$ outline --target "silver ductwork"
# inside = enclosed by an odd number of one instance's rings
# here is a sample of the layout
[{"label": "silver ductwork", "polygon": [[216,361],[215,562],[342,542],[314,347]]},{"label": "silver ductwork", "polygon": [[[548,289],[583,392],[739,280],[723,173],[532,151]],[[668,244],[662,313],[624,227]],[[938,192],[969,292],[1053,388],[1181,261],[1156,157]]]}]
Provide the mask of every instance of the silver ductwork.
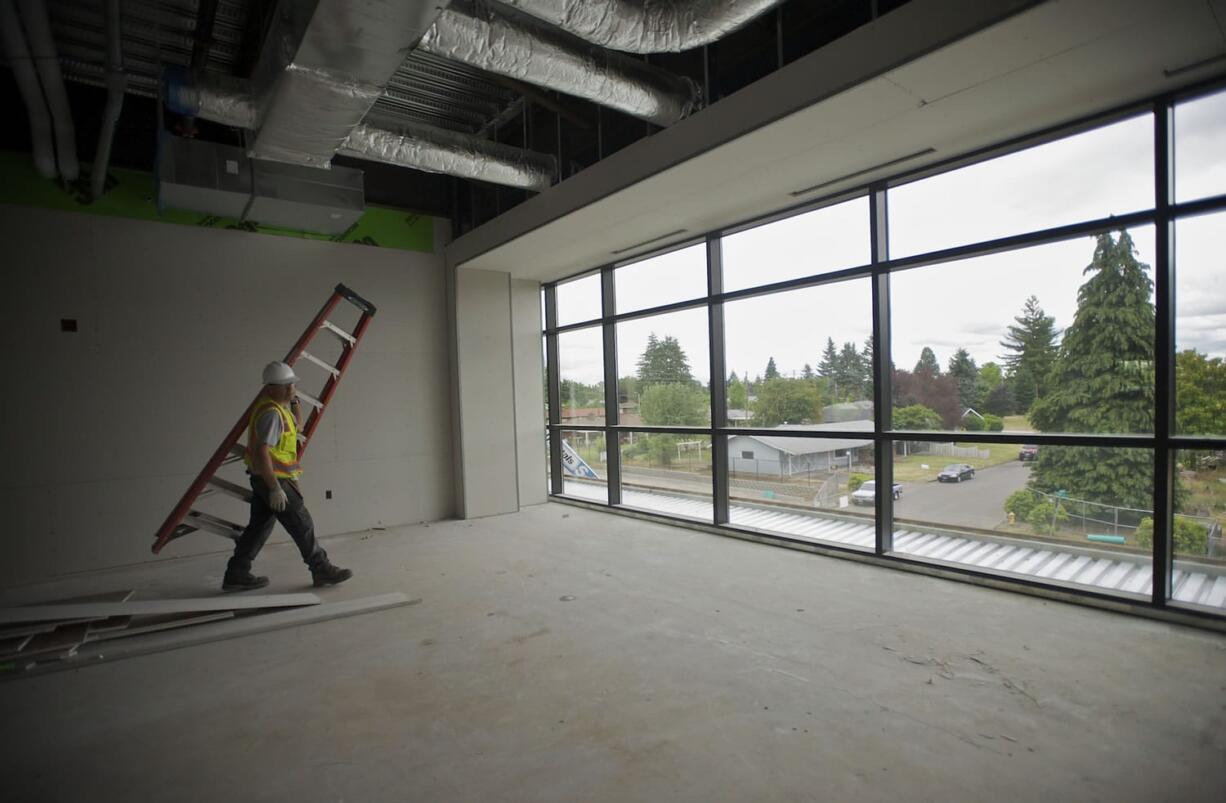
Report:
[{"label": "silver ductwork", "polygon": [[402,123],[391,128],[379,128],[358,124],[339,151],[341,155],[454,176],[536,191],[548,189],[558,169],[554,157],[527,151],[426,125]]},{"label": "silver ductwork", "polygon": [[670,126],[696,110],[701,105],[701,89],[689,79],[653,67],[641,61],[590,44],[521,12],[476,0],[455,0],[437,19],[418,45],[421,50],[492,72],[582,98],[662,126]]},{"label": "silver ductwork", "polygon": [[615,50],[641,54],[684,51],[712,43],[737,30],[760,15],[782,4],[783,0],[674,0],[670,2],[647,0],[602,0],[594,3],[589,0],[499,0],[505,4],[558,27],[586,41]]},{"label": "silver ductwork", "polygon": [[76,181],[79,175],[79,162],[76,151],[76,142],[74,125],[45,3],[41,0],[19,0],[22,20],[24,24],[31,57],[39,77],[53,127],[59,173],[66,182]]},{"label": "silver ductwork", "polygon": [[252,149],[253,157],[325,168],[356,125],[362,121],[412,47],[434,21],[444,3],[436,0],[319,0],[315,3],[281,2],[255,73],[255,89],[260,113]]},{"label": "silver ductwork", "polygon": [[114,134],[122,108],[126,85],[126,80],[122,65],[120,0],[107,0],[107,59],[105,79],[107,87],[107,101],[103,114],[94,161],[91,167],[91,198],[96,201],[103,194]]},{"label": "silver ductwork", "polygon": [[[537,191],[542,191],[550,185],[557,170],[556,161],[552,157],[421,124],[374,120],[371,125],[358,124],[349,134],[338,150],[341,155]],[[250,92],[237,85],[224,88],[215,82],[185,84],[186,73],[168,74],[164,94],[169,107],[176,112],[236,127],[251,128],[258,117],[258,108]]]},{"label": "silver ductwork", "polygon": [[14,4],[12,0],[0,0],[0,29],[6,58],[13,71],[14,78],[27,110],[29,122],[34,164],[39,174],[45,178],[55,178],[57,173],[50,116],[43,98],[38,79]]}]

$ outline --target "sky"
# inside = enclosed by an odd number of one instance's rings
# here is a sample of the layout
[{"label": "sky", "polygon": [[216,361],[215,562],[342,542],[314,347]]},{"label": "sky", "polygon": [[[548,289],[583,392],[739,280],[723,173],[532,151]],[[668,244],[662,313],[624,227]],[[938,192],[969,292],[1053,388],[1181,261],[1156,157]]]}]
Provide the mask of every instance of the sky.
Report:
[{"label": "sky", "polygon": [[[894,258],[1153,207],[1152,118],[1149,114],[889,190],[890,253]],[[893,359],[898,368],[912,369],[924,345],[932,348],[944,370],[957,348],[966,348],[978,364],[1001,361],[1000,339],[1032,293],[1060,331],[1074,321],[1077,292],[1094,252],[1094,238],[1087,237],[1005,253],[898,272],[891,276]],[[861,345],[871,332],[871,286],[863,278],[725,304],[727,368],[741,376],[762,375],[771,357],[783,375],[800,375],[806,362],[816,369],[828,337]],[[860,198],[725,236],[723,243],[725,290],[732,290],[869,263],[868,201]],[[1176,281],[1177,345],[1226,358],[1226,258],[1220,248],[1226,234],[1226,212],[1181,220],[1176,227]],[[1226,92],[1180,105],[1176,111],[1176,201],[1185,201],[1226,192]],[[627,311],[705,296],[705,253],[701,243],[615,270],[617,309]],[[708,381],[707,312],[701,308],[618,324],[618,374],[630,375],[650,333],[679,339],[697,380]],[[560,336],[562,377],[591,384],[603,379],[599,327]],[[559,324],[589,320],[601,314],[598,275],[558,285]],[[1154,265],[1154,226],[1130,228],[1140,262]]]}]

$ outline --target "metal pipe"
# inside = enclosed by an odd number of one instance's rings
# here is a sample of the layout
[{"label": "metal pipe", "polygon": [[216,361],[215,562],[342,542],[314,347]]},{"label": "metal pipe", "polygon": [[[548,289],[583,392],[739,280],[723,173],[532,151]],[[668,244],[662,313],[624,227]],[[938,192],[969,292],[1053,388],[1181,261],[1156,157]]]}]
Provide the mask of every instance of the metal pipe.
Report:
[{"label": "metal pipe", "polygon": [[94,161],[91,167],[91,197],[95,202],[104,192],[106,175],[115,131],[121,113],[126,85],[126,79],[123,69],[121,43],[121,23],[120,0],[107,0],[107,67],[106,71],[107,99],[102,118]]},{"label": "metal pipe", "polygon": [[739,29],[757,17],[782,4],[783,0],[675,0],[663,3],[651,0],[604,0],[594,3],[589,0],[499,0],[504,4],[556,26],[586,41],[615,50],[636,53],[680,52],[709,44]]},{"label": "metal pipe", "polygon": [[39,174],[45,178],[55,178],[57,174],[50,118],[16,10],[12,0],[0,0],[0,28],[5,54],[26,107],[29,121],[34,164]]},{"label": "metal pipe", "polygon": [[417,46],[421,50],[475,67],[588,100],[666,127],[691,114],[700,105],[701,89],[690,79],[655,68],[631,57],[598,47],[507,7],[478,0],[455,0],[438,17]]},{"label": "metal pipe", "polygon": [[79,163],[76,152],[75,132],[62,74],[44,0],[18,0],[32,58],[38,73],[46,103],[51,115],[59,172],[62,179],[67,182],[75,182],[79,175]]}]

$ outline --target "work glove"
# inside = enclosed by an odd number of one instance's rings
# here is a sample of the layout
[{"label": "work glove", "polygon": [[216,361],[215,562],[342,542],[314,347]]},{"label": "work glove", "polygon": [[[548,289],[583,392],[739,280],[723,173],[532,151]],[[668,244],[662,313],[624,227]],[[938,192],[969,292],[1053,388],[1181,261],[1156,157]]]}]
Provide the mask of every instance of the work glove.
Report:
[{"label": "work glove", "polygon": [[286,508],[288,503],[288,499],[285,492],[278,483],[269,491],[268,498],[269,507],[275,512],[283,512]]}]

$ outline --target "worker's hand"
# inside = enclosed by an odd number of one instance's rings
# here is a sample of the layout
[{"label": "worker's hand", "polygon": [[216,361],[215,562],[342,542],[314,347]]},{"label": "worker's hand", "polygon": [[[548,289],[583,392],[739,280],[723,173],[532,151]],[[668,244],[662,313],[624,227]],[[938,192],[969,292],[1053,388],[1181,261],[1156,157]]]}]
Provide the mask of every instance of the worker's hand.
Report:
[{"label": "worker's hand", "polygon": [[282,512],[286,509],[288,502],[287,495],[278,483],[268,494],[268,503],[270,508],[275,512]]}]

